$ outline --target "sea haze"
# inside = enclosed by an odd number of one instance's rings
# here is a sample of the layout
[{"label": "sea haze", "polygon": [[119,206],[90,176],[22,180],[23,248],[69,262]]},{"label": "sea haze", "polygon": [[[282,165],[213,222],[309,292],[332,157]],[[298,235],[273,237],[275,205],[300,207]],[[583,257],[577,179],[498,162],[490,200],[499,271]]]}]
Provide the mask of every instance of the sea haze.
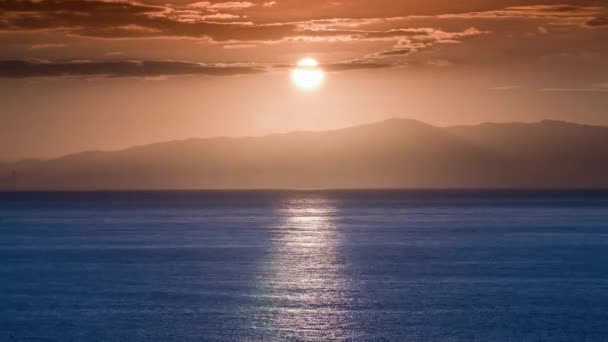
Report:
[{"label": "sea haze", "polygon": [[602,341],[608,332],[608,191],[419,191],[225,191],[187,192],[74,192],[0,193],[0,341],[149,341],[282,340],[493,341]]}]

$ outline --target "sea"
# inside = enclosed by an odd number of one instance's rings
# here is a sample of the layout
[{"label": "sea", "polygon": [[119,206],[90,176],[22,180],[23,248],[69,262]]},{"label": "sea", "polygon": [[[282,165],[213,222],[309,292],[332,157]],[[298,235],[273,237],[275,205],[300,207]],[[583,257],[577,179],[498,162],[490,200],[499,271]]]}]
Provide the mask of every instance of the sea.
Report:
[{"label": "sea", "polygon": [[608,341],[608,191],[441,190],[343,191],[151,191],[129,192],[0,192],[0,341],[415,341]]}]

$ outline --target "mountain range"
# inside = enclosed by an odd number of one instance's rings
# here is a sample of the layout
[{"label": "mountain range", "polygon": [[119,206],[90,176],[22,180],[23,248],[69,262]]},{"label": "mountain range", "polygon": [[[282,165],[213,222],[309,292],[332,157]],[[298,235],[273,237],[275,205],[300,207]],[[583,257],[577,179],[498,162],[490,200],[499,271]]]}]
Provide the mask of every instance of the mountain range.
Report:
[{"label": "mountain range", "polygon": [[117,151],[90,151],[47,160],[28,160],[0,165],[0,190],[119,190],[188,189],[274,189],[377,188],[608,188],[608,127],[594,126],[548,120],[535,123],[489,123],[471,126],[438,127],[407,119],[390,119],[381,122],[322,132],[296,132],[256,137],[230,138],[198,138],[139,146]]}]

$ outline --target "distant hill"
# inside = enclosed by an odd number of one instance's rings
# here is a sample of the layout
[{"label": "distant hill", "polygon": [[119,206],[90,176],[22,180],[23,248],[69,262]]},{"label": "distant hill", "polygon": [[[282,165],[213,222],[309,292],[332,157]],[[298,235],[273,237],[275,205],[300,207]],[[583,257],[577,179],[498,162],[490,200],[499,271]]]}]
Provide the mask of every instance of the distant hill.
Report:
[{"label": "distant hill", "polygon": [[180,189],[339,188],[608,188],[608,128],[555,121],[532,123],[484,124],[474,126],[436,127],[418,121],[403,119],[391,119],[382,122],[323,132],[298,132],[257,137],[192,139],[155,144],[108,152],[85,152],[49,160],[29,160],[7,165],[0,165],[0,189],[39,190]]}]

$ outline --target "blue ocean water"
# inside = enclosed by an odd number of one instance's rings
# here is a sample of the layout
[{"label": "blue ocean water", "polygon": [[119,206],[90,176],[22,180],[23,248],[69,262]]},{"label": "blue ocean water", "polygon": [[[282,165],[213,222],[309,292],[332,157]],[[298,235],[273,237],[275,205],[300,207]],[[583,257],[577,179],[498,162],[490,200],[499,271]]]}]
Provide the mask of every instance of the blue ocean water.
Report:
[{"label": "blue ocean water", "polygon": [[0,341],[329,341],[608,341],[608,191],[275,191],[217,192],[80,192],[0,193]]}]

